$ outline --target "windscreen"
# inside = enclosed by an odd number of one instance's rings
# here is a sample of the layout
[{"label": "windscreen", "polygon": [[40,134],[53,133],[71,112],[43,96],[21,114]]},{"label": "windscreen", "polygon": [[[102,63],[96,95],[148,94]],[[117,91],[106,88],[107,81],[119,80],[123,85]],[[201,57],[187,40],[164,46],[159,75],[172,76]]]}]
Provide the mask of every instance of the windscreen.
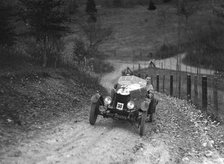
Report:
[{"label": "windscreen", "polygon": [[145,82],[147,81],[143,79],[135,76],[121,76],[118,80],[118,84],[125,87],[126,88],[130,91],[141,89],[145,87],[146,87],[147,82]]}]

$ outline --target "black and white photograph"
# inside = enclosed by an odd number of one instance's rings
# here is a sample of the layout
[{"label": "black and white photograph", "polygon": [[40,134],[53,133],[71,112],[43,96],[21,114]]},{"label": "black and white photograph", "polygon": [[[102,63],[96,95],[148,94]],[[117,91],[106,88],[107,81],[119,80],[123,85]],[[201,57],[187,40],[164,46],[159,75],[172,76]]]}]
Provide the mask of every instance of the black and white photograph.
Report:
[{"label": "black and white photograph", "polygon": [[0,0],[0,164],[224,164],[224,0]]}]

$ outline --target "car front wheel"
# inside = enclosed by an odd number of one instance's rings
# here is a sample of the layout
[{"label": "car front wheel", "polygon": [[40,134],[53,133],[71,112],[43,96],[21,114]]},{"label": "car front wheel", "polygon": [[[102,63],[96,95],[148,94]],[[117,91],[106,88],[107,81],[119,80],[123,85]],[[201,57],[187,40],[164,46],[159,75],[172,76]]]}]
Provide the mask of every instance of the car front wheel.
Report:
[{"label": "car front wheel", "polygon": [[91,103],[90,115],[89,116],[89,121],[91,125],[94,125],[97,119],[99,108],[99,103],[98,102],[96,103]]}]

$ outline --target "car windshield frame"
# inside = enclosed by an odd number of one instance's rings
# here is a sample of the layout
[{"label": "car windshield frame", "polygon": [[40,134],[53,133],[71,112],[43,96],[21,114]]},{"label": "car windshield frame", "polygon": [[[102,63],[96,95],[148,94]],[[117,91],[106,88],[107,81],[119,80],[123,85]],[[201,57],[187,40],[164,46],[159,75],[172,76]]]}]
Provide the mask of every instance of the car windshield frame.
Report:
[{"label": "car windshield frame", "polygon": [[147,86],[147,82],[146,80],[133,75],[131,76],[121,76],[118,80],[118,84],[127,88],[129,89],[127,90],[131,90],[129,91],[145,88]]}]

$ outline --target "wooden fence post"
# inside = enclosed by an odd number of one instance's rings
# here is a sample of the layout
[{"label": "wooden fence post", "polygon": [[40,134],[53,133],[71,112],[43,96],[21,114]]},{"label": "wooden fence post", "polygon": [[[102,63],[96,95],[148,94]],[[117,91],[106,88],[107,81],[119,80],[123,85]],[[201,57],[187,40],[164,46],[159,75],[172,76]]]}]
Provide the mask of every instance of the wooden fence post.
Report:
[{"label": "wooden fence post", "polygon": [[154,84],[153,79],[153,75],[151,75],[151,84],[153,85]]},{"label": "wooden fence post", "polygon": [[187,77],[187,99],[188,101],[191,100],[191,75],[188,74]]},{"label": "wooden fence post", "polygon": [[165,75],[163,75],[163,94],[165,91]]},{"label": "wooden fence post", "polygon": [[204,76],[202,78],[202,106],[203,110],[206,110],[207,112],[207,102],[208,104],[207,99],[207,78],[208,77]]},{"label": "wooden fence post", "polygon": [[214,102],[215,116],[217,118],[219,113],[218,112],[218,90],[217,92],[218,88],[218,84],[217,80],[219,80],[217,78],[213,78],[213,96],[214,100],[213,98]]},{"label": "wooden fence post", "polygon": [[158,73],[156,77],[157,81],[157,89],[156,89],[158,93],[159,91],[159,76]]},{"label": "wooden fence post", "polygon": [[196,74],[194,77],[194,103],[197,107],[198,103],[198,77]]},{"label": "wooden fence post", "polygon": [[179,75],[178,86],[178,97],[181,98],[181,75],[179,71]]},{"label": "wooden fence post", "polygon": [[138,65],[138,70],[140,70],[141,69],[140,62]]},{"label": "wooden fence post", "polygon": [[170,75],[170,96],[173,96],[173,75]]}]

